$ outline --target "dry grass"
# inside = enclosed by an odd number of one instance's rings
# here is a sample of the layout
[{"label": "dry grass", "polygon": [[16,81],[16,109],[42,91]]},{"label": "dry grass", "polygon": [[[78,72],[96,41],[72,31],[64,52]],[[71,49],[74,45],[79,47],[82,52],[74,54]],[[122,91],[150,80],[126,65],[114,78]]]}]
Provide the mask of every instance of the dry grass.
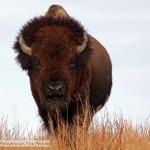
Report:
[{"label": "dry grass", "polygon": [[25,146],[19,147],[1,147],[0,145],[0,150],[35,150],[33,149],[46,150],[48,149],[53,150],[150,150],[150,123],[147,119],[144,124],[138,124],[133,126],[132,121],[128,121],[124,119],[121,115],[119,117],[115,116],[111,117],[106,113],[101,116],[101,121],[95,121],[90,127],[88,131],[87,130],[86,118],[83,118],[82,123],[78,117],[75,118],[76,126],[70,128],[66,125],[60,119],[59,124],[57,138],[54,133],[49,137],[47,135],[43,130],[39,128],[35,133],[27,128],[23,129],[20,125],[14,126],[11,130],[8,128],[7,119],[3,116],[0,122],[0,140],[37,140],[46,140],[50,143],[50,147],[29,147]]}]

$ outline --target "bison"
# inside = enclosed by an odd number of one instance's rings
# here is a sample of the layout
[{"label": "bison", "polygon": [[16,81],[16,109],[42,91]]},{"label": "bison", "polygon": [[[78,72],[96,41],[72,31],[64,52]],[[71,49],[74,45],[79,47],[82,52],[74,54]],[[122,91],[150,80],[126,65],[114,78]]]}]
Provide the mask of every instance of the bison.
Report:
[{"label": "bison", "polygon": [[44,16],[36,17],[32,19],[22,27],[19,34],[16,39],[13,49],[18,53],[16,58],[22,69],[26,71],[30,79],[31,88],[32,94],[38,107],[39,114],[41,117],[46,128],[48,129],[49,125],[49,115],[52,120],[55,129],[57,129],[57,124],[56,115],[58,110],[64,120],[69,124],[72,124],[74,116],[78,114],[81,115],[84,113],[84,108],[87,107],[90,109],[92,115],[88,117],[93,117],[94,114],[103,107],[107,100],[110,94],[112,85],[112,67],[110,58],[106,50],[95,38],[88,34],[82,25],[76,20],[68,15],[66,11],[61,6],[57,5],[52,5],[45,14]]}]

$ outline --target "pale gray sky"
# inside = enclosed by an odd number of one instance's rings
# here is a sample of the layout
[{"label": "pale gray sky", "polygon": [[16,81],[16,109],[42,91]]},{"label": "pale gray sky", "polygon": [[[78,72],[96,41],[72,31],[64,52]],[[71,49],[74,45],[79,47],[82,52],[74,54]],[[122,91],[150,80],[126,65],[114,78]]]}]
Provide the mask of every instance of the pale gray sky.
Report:
[{"label": "pale gray sky", "polygon": [[6,0],[4,1],[0,0],[0,46],[1,44],[0,64],[0,118],[3,114],[8,115],[8,118],[11,124],[17,121],[24,123],[28,122],[29,126],[35,127],[40,124],[39,121],[40,119],[37,115],[37,108],[31,94],[29,80],[25,72],[22,72],[21,70],[14,60],[15,56],[14,52],[12,50],[12,46],[19,29],[30,19],[36,16],[39,16],[45,13],[49,6],[53,4],[58,4],[63,6],[69,14],[81,22],[85,27],[89,33],[95,37],[105,46],[109,53],[112,60],[113,68],[113,85],[111,97],[106,105],[107,109],[111,113],[115,111],[121,110],[126,119],[130,116],[134,120],[144,119],[148,116],[150,116],[150,46],[150,0],[144,0],[95,0],[91,1],[83,0],[70,1],[66,0],[46,0],[42,1],[32,0],[21,1],[17,0]]}]

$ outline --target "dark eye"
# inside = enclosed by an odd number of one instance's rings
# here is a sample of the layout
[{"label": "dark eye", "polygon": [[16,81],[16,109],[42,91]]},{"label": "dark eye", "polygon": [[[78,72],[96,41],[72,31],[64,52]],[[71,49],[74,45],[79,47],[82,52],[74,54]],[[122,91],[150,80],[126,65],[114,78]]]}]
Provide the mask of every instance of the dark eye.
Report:
[{"label": "dark eye", "polygon": [[75,58],[71,60],[70,63],[70,68],[73,69],[76,67],[76,58]]},{"label": "dark eye", "polygon": [[33,69],[36,71],[38,71],[40,67],[39,61],[37,60],[33,60]]}]

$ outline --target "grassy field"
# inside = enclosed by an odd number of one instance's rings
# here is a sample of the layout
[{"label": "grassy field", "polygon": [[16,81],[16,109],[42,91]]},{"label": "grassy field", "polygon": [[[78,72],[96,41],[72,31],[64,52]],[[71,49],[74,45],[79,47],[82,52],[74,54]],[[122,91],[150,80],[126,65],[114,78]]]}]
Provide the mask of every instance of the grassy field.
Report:
[{"label": "grassy field", "polygon": [[[51,123],[50,124],[52,132],[50,137],[41,129],[43,128],[38,128],[36,132],[33,132],[33,130],[26,127],[21,127],[21,125],[16,125],[9,130],[6,117],[2,117],[0,123],[0,150],[36,150],[34,149],[43,150],[49,150],[47,149],[54,150],[150,150],[150,122],[147,118],[144,123],[133,125],[131,120],[125,120],[121,114],[120,116],[114,115],[110,117],[108,113],[104,113],[101,117],[100,121],[94,121],[91,125],[87,132],[86,126],[87,128],[87,122],[86,117],[83,118],[82,123],[76,116],[76,126],[70,128],[66,125],[60,120],[59,123],[57,138],[55,135]],[[10,143],[9,147],[3,142],[12,142],[17,140],[18,144],[21,141],[28,141],[31,145],[26,144],[26,145],[13,146]],[[43,145],[37,146],[30,143],[38,141],[47,142],[47,146]],[[86,112],[85,116],[87,116]]]}]

